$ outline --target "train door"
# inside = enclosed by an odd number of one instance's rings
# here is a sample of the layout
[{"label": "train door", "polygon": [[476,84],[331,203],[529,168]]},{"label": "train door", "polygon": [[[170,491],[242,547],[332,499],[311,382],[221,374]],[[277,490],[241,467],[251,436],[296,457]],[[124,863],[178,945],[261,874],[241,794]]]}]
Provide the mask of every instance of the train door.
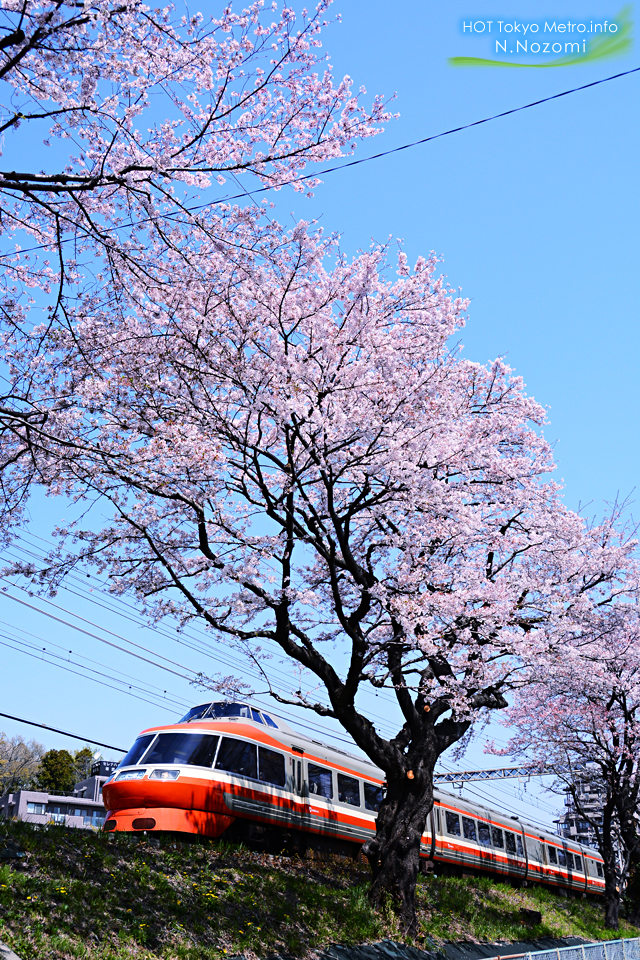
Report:
[{"label": "train door", "polygon": [[308,798],[306,794],[303,766],[303,752],[294,746],[291,758],[291,778],[293,798],[293,809],[302,820],[308,815]]},{"label": "train door", "polygon": [[526,878],[527,867],[524,847],[522,837],[521,828],[518,832],[504,828],[503,832],[504,834],[505,852],[509,874],[522,878]]},{"label": "train door", "polygon": [[505,846],[505,832],[500,825],[492,823],[490,826],[491,836],[493,870],[500,874],[508,873],[508,864]]},{"label": "train door", "polygon": [[491,824],[485,820],[478,818],[477,825],[478,853],[482,870],[492,870],[494,862],[491,829]]},{"label": "train door", "polygon": [[427,818],[424,831],[421,838],[421,851],[420,849],[421,858],[432,860],[435,852],[436,838],[435,806]]},{"label": "train door", "polygon": [[457,811],[449,809],[443,806],[441,810],[443,832],[442,849],[441,857],[443,861],[456,866],[462,866],[464,861],[462,841],[462,833],[460,815]]}]

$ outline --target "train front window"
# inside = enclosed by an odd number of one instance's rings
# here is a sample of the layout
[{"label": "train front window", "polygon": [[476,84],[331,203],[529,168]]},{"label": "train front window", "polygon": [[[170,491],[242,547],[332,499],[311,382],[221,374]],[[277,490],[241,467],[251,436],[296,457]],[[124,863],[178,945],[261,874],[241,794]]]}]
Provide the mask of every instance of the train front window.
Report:
[{"label": "train front window", "polygon": [[151,749],[145,759],[145,763],[152,764],[178,764],[211,767],[213,762],[219,738],[215,735],[177,732],[159,734],[156,742]]},{"label": "train front window", "polygon": [[354,778],[338,773],[337,777],[338,785],[338,796],[339,802],[360,807],[360,796],[359,781]]},{"label": "train front window", "polygon": [[155,734],[150,734],[138,738],[118,766],[121,767],[132,766],[140,762],[141,758],[151,743],[154,738]]},{"label": "train front window", "polygon": [[476,826],[475,821],[467,817],[462,816],[462,821],[464,838],[477,844]]},{"label": "train front window", "polygon": [[181,718],[180,723],[186,723],[203,718],[211,706],[211,703],[206,703],[191,708],[185,716]]},{"label": "train front window", "polygon": [[216,768],[228,772],[251,778],[257,779],[257,749],[255,745],[244,741],[223,737],[216,762]]},{"label": "train front window", "polygon": [[285,759],[283,755],[275,751],[260,747],[259,750],[259,779],[264,782],[283,787],[285,786]]},{"label": "train front window", "polygon": [[377,812],[384,798],[384,789],[379,785],[366,782],[365,781],[364,786],[365,808],[370,811]]},{"label": "train front window", "polygon": [[459,815],[447,810],[445,812],[447,832],[451,835],[456,836],[461,836],[460,820]]},{"label": "train front window", "polygon": [[309,790],[310,794],[323,797],[330,800],[333,796],[332,770],[310,763],[308,765],[308,776]]},{"label": "train front window", "polygon": [[208,716],[215,719],[236,717],[239,718],[251,719],[251,709],[248,705],[235,703],[218,702],[211,704]]}]

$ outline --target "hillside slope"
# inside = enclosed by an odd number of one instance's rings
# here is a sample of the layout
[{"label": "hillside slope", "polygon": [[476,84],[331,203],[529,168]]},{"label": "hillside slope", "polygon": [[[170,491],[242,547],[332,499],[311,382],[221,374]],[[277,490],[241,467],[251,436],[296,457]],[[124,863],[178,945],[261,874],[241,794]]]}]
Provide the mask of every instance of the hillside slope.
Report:
[{"label": "hillside slope", "polygon": [[[177,842],[171,838],[97,834],[54,827],[38,829],[22,823],[0,823],[0,852],[16,843],[25,856],[0,861],[0,940],[10,945],[23,960],[60,960],[79,957],[88,960],[157,960],[222,960],[238,954],[262,957],[277,953],[301,958],[332,943],[352,944],[401,939],[393,914],[374,914],[366,898],[368,871],[364,866],[338,860],[323,863],[261,854],[221,844]],[[640,935],[636,928],[623,923],[619,935],[603,930],[600,905],[581,900],[568,900],[539,889],[516,889],[484,879],[429,878],[420,879],[417,899],[422,933],[414,944],[427,947],[446,940],[491,941],[573,936],[595,939]],[[542,912],[542,923],[533,925],[522,922],[521,908]]]}]

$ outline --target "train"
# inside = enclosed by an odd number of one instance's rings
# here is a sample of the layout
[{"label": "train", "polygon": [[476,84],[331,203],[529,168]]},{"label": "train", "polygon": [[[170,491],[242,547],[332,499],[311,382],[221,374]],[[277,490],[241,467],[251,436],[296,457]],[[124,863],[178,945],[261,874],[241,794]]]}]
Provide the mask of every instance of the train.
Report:
[{"label": "train", "polygon": [[[341,749],[321,743],[295,730],[280,718],[249,703],[218,701],[196,705],[176,723],[144,729],[103,788],[103,800],[108,812],[102,829],[106,832],[165,832],[242,841],[259,848],[302,853],[351,855],[357,857],[365,841],[375,833],[376,814],[384,797],[384,772],[369,762]],[[546,832],[518,818],[437,789],[421,840],[420,859],[422,869],[465,876],[484,874],[521,883],[538,883],[576,893],[602,894],[605,887],[602,856],[595,849]]]}]

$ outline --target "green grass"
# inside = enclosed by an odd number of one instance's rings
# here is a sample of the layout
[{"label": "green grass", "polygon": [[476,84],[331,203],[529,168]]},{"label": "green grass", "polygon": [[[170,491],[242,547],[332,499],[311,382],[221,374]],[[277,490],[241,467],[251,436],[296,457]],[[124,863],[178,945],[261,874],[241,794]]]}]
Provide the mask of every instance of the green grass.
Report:
[{"label": "green grass", "polygon": [[[219,843],[184,843],[169,839],[97,834],[54,827],[39,830],[21,822],[0,825],[0,847],[7,837],[21,844],[27,855],[23,860],[0,866],[0,939],[10,945],[23,960],[82,958],[89,960],[183,960],[222,960],[242,953],[251,958],[277,953],[303,957],[332,943],[353,944],[401,938],[393,912],[374,913],[367,900],[368,869],[340,859],[324,862],[270,856]],[[552,936],[578,935],[591,939],[638,935],[638,930],[623,923],[619,934],[603,930],[601,904],[562,898],[538,888],[517,890],[485,879],[420,878],[417,897],[421,931],[416,945],[452,940],[513,940]],[[521,907],[542,911],[542,923],[534,927],[521,923]]]}]

